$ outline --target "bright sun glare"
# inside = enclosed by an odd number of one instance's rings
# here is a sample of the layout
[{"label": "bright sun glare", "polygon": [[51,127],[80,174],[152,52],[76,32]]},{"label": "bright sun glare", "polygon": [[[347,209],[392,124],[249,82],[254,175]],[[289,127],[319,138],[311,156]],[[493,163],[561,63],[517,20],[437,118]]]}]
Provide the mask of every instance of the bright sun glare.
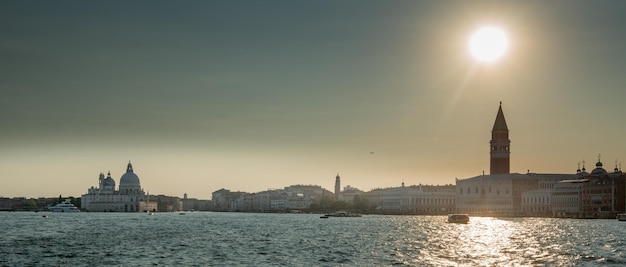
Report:
[{"label": "bright sun glare", "polygon": [[469,43],[470,52],[475,59],[481,62],[492,62],[500,58],[506,53],[508,46],[508,41],[506,33],[501,28],[489,26],[490,27],[482,27],[472,34]]}]

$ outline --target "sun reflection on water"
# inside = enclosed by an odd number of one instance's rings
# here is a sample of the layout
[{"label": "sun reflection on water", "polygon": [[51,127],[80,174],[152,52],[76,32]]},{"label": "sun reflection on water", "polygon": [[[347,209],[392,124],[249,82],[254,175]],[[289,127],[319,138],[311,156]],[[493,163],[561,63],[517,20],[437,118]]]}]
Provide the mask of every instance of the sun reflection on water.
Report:
[{"label": "sun reflection on water", "polygon": [[513,229],[510,222],[493,218],[472,218],[471,224],[466,225],[466,229],[458,232],[458,253],[467,255],[467,257],[483,259],[481,264],[492,266],[497,263],[510,262],[509,253],[501,250],[511,248],[510,239],[513,234]]},{"label": "sun reflection on water", "polygon": [[[581,243],[585,243],[587,239],[594,239],[593,234],[587,235],[581,235],[581,230],[568,222],[567,226],[554,220],[537,219],[476,217],[472,217],[469,224],[445,224],[442,235],[432,236],[429,242],[433,244],[446,244],[439,250],[430,249],[421,251],[417,264],[427,262],[427,266],[572,266],[573,261],[580,260],[594,264],[607,259],[595,256],[599,252],[592,248],[588,250],[579,248]],[[608,251],[614,250],[610,244],[601,247]]]}]

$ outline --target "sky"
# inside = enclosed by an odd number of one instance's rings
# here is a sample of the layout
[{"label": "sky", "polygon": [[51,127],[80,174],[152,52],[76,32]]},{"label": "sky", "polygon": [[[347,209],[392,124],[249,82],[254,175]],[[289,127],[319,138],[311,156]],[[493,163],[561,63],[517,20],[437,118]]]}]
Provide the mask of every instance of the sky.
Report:
[{"label": "sky", "polygon": [[[98,174],[110,171],[117,184],[130,160],[145,192],[210,200],[212,192],[224,188],[234,191],[257,192],[296,184],[319,185],[332,191],[337,173],[343,183],[364,190],[418,184],[442,185],[489,172],[489,139],[500,101],[510,130],[511,148],[511,172],[575,173],[579,161],[591,170],[600,156],[609,171],[626,158],[626,105],[626,16],[622,15],[626,2],[620,1],[289,1],[0,1],[0,197],[79,196],[98,183]],[[478,63],[468,52],[470,34],[483,25],[497,25],[506,31],[510,44],[505,56],[491,63]]]}]

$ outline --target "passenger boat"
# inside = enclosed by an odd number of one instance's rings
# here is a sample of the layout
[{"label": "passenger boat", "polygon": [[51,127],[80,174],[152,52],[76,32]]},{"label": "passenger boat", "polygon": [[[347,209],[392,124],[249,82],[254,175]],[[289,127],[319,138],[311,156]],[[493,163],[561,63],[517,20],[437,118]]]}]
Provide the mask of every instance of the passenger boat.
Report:
[{"label": "passenger boat", "polygon": [[620,213],[622,214],[617,214],[616,219],[619,221],[626,221],[626,213]]},{"label": "passenger boat", "polygon": [[449,214],[448,217],[448,223],[454,223],[467,224],[469,221],[469,216],[466,214]]},{"label": "passenger boat", "polygon": [[56,205],[48,207],[49,210],[53,212],[80,212],[80,210],[74,205],[73,205],[69,199],[66,199],[64,202],[56,204]]},{"label": "passenger boat", "polygon": [[344,211],[338,211],[333,213],[327,214],[324,215],[327,217],[362,217],[362,215],[357,213],[353,213]]}]

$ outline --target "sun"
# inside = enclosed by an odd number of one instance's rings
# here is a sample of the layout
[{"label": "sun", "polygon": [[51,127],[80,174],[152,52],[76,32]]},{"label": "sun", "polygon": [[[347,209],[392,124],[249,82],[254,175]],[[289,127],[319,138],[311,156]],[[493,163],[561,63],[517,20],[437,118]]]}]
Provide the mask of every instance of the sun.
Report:
[{"label": "sun", "polygon": [[492,26],[487,26],[479,29],[473,33],[469,41],[469,48],[470,52],[475,59],[480,62],[493,62],[500,58],[507,52],[508,46],[508,39],[505,31],[500,28]]}]

